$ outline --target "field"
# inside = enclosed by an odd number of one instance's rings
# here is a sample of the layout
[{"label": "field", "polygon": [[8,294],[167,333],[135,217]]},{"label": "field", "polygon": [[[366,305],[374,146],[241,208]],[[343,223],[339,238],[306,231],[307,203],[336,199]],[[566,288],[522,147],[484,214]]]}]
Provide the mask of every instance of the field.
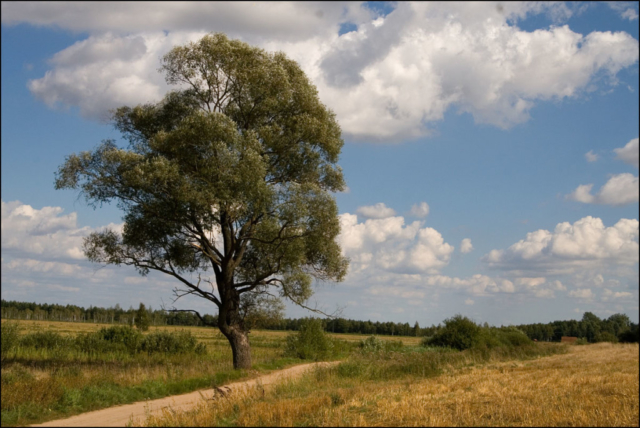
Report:
[{"label": "field", "polygon": [[[151,326],[149,331],[189,332],[200,342],[207,344],[207,355],[130,355],[122,353],[110,353],[94,356],[61,348],[54,351],[22,349],[9,362],[3,362],[1,392],[2,426],[22,425],[56,419],[88,411],[151,398],[158,398],[222,384],[232,380],[252,377],[303,362],[298,359],[282,357],[283,348],[288,332],[270,331],[255,331],[249,334],[252,347],[253,371],[234,371],[232,367],[232,355],[227,339],[216,329],[201,327]],[[48,331],[71,337],[84,333],[94,332],[106,326],[102,324],[41,321],[18,321],[21,335],[37,332]],[[366,336],[335,334],[347,344],[355,344]],[[393,337],[407,345],[418,344],[418,338]]]},{"label": "field", "polygon": [[568,353],[531,360],[477,363],[471,358],[456,367],[450,367],[440,376],[424,379],[413,376],[394,376],[384,379],[351,372],[350,366],[343,364],[336,368],[320,369],[309,378],[283,384],[265,394],[259,389],[225,400],[201,404],[193,411],[175,414],[166,410],[164,416],[135,422],[135,426],[638,426],[638,344],[616,345],[605,343],[588,346],[571,346]]},{"label": "field", "polygon": [[[342,361],[339,365],[311,373],[311,378],[283,383],[268,390],[257,389],[201,405],[196,411],[183,413],[167,412],[163,417],[134,422],[139,425],[183,426],[384,425],[585,426],[638,426],[638,344],[601,344],[578,346],[540,343],[530,346],[459,351],[419,346],[419,337],[381,337],[388,347],[365,349],[357,345],[368,336],[335,334],[337,347],[325,359]],[[188,392],[258,375],[306,361],[282,357],[288,332],[255,331],[250,334],[254,369],[250,371],[233,371],[231,363],[231,352],[225,337],[210,327],[151,327],[150,332],[188,332],[207,347],[207,354],[131,354],[119,352],[88,354],[77,350],[20,348],[2,364],[2,426],[12,426],[43,422],[116,405]],[[106,325],[56,322],[20,321],[21,337],[37,331],[51,331],[70,338],[97,330]]]}]

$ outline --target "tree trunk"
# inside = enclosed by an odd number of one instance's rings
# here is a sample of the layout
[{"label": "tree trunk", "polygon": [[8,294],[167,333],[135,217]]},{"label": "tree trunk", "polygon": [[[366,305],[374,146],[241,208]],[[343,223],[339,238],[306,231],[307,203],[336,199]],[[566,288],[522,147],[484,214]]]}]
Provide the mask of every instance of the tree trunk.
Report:
[{"label": "tree trunk", "polygon": [[250,345],[247,333],[239,326],[226,326],[226,328],[222,327],[220,329],[221,331],[229,341],[232,349],[233,359],[233,365],[234,369],[251,369],[251,352]]}]

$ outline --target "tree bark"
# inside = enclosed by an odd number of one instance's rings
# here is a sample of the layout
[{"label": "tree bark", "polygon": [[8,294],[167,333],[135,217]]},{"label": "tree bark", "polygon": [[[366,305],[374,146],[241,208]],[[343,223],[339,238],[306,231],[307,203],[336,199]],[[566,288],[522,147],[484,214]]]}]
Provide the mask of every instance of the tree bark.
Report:
[{"label": "tree bark", "polygon": [[233,365],[234,369],[251,369],[252,362],[251,361],[251,352],[250,345],[247,333],[239,326],[226,326],[226,328],[221,327],[220,330],[228,339],[232,349],[233,359]]}]

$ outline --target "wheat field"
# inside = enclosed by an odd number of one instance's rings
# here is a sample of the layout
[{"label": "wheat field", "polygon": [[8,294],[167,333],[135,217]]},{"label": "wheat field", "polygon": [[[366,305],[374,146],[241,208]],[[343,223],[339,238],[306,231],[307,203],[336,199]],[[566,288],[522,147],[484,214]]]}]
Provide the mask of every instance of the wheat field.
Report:
[{"label": "wheat field", "polygon": [[415,380],[409,377],[392,381],[363,381],[341,378],[336,370],[324,370],[311,374],[304,380],[282,384],[266,392],[260,388],[225,399],[203,402],[194,411],[177,413],[167,410],[163,416],[133,423],[137,426],[284,426],[305,425],[328,426],[638,426],[639,383],[638,344],[618,344],[603,343],[585,346],[570,346],[568,353],[530,360],[469,365],[449,370],[437,377]]}]

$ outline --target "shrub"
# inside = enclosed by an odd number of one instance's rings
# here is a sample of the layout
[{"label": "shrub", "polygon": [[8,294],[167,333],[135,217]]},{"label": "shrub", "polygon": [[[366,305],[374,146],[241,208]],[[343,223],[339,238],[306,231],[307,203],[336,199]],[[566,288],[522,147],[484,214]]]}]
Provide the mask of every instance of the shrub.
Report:
[{"label": "shrub", "polygon": [[618,343],[618,337],[612,333],[608,332],[604,331],[606,332],[600,332],[596,334],[594,338],[594,342],[605,342]]},{"label": "shrub", "polygon": [[640,330],[636,324],[635,326],[630,329],[620,332],[618,335],[619,342],[624,343],[632,343],[636,342],[636,343],[640,341]]},{"label": "shrub", "polygon": [[286,356],[303,359],[310,359],[317,360],[328,357],[333,350],[334,346],[332,341],[324,332],[321,320],[311,318],[302,321],[299,332],[289,335],[287,339],[284,354]]},{"label": "shrub", "polygon": [[19,342],[19,331],[20,329],[18,324],[14,322],[6,322],[1,324],[1,334],[0,338],[1,342],[1,347],[0,360],[3,361],[10,356],[8,354],[15,352],[15,349]]},{"label": "shrub", "polygon": [[360,341],[359,347],[363,352],[367,353],[374,352],[378,352],[382,350],[384,345],[382,340],[373,335],[365,339]]},{"label": "shrub", "polygon": [[136,352],[142,339],[142,334],[134,329],[130,326],[113,326],[106,328],[101,328],[96,334],[98,338],[112,344],[122,344],[129,352],[134,353]]},{"label": "shrub", "polygon": [[468,349],[477,345],[480,339],[481,333],[481,328],[468,318],[458,314],[444,321],[445,326],[439,330],[436,334],[423,340],[423,345],[428,346],[433,346],[448,347],[460,350]]}]

